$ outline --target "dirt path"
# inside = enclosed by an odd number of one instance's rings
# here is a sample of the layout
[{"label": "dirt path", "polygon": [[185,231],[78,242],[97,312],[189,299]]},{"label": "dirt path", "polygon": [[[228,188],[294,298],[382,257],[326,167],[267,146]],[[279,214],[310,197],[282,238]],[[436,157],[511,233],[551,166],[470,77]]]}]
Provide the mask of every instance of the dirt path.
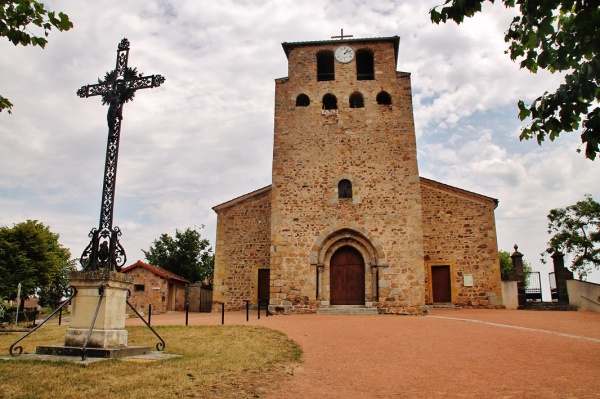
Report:
[{"label": "dirt path", "polygon": [[[308,315],[280,316],[257,319],[255,312],[247,323],[243,313],[227,313],[224,321],[228,324],[244,324],[261,325],[282,331],[300,344],[304,351],[303,364],[292,379],[266,397],[275,399],[298,398],[527,398],[600,398],[600,313],[479,310],[433,311],[428,317],[392,316],[330,316]],[[184,314],[178,313],[152,316],[152,324],[184,324]],[[190,324],[220,324],[220,314],[190,314]],[[140,323],[133,319],[127,324]]]}]

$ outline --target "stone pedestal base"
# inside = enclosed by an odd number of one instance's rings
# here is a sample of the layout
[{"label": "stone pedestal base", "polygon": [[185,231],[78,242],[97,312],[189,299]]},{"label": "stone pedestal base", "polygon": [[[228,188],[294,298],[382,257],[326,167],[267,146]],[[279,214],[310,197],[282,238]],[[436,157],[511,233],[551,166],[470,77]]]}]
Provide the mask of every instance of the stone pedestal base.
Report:
[{"label": "stone pedestal base", "polygon": [[112,271],[100,270],[98,271],[89,271],[71,272],[68,276],[70,285],[77,289],[77,294],[72,301],[72,312],[65,340],[65,346],[82,347],[85,343],[97,308],[98,312],[87,344],[88,348],[115,348],[127,346],[127,333],[125,329],[127,290],[132,286],[133,276]]},{"label": "stone pedestal base", "polygon": [[[96,358],[120,358],[151,353],[151,348],[144,346],[127,346],[128,333],[125,328],[127,291],[132,286],[133,276],[111,271],[93,271],[71,272],[68,275],[70,285],[77,290],[77,295],[73,298],[71,316],[65,339],[65,345],[52,345],[40,346],[36,347],[36,353],[42,355],[67,356],[83,356],[86,342],[85,356]],[[94,321],[91,333],[90,327]],[[97,315],[94,322],[96,311]]]},{"label": "stone pedestal base", "polygon": [[[126,330],[104,329],[93,329],[90,335],[87,345],[88,348],[108,348],[127,347],[128,333]],[[69,328],[66,332],[65,342],[65,346],[78,347],[83,347],[87,338],[90,329]]]},{"label": "stone pedestal base", "polygon": [[[151,353],[151,347],[133,346],[118,348],[86,348],[86,357],[95,358],[121,358],[133,356],[137,356]],[[81,357],[83,354],[83,347],[78,347],[55,345],[48,345],[46,346],[38,346],[36,349],[36,354],[43,355],[60,356]]]}]

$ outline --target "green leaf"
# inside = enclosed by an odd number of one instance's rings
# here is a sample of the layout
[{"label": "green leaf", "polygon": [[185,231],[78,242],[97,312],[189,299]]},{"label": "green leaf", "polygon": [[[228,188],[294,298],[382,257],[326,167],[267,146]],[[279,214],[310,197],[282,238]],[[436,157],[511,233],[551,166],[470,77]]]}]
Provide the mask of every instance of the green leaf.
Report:
[{"label": "green leaf", "polygon": [[4,111],[2,110],[7,110],[8,113],[11,114],[13,105],[8,99],[1,96],[0,97],[0,112]]},{"label": "green leaf", "polygon": [[[27,46],[27,45],[38,46],[43,49],[47,43],[47,38],[53,25],[60,31],[68,30],[74,26],[66,14],[59,12],[57,19],[55,11],[48,12],[42,2],[31,0],[0,0],[0,37],[4,37],[16,46],[18,45]],[[0,97],[0,112],[5,109],[10,115],[13,105],[7,99]],[[39,27],[43,31],[43,35],[36,35],[31,31],[40,30],[33,27]]]},{"label": "green leaf", "polygon": [[537,63],[540,68],[545,69],[548,67],[550,59],[550,54],[548,51],[544,50],[539,55],[537,59]]},{"label": "green leaf", "polygon": [[[588,113],[588,109],[595,101],[600,102],[600,12],[598,0],[503,0],[505,7],[513,7],[519,5],[520,14],[514,17],[507,30],[504,39],[508,46],[507,52],[512,60],[535,74],[540,68],[553,73],[557,71],[565,72],[565,81],[554,92],[546,93],[535,100],[529,108],[520,100],[518,117],[522,121],[531,117],[531,122],[521,130],[520,140],[535,138],[541,144],[547,135],[551,141],[559,137],[562,132],[569,132],[584,127],[581,137],[582,144],[586,146],[585,156],[590,159],[595,159],[599,151],[600,141],[600,111]],[[444,22],[451,19],[458,23],[480,11],[481,5],[485,0],[447,0],[443,7],[438,6],[429,11],[435,23]]]},{"label": "green leaf", "polygon": [[522,121],[529,117],[531,114],[530,110],[526,107],[524,102],[520,100],[519,100],[518,104],[519,112],[519,119]]}]

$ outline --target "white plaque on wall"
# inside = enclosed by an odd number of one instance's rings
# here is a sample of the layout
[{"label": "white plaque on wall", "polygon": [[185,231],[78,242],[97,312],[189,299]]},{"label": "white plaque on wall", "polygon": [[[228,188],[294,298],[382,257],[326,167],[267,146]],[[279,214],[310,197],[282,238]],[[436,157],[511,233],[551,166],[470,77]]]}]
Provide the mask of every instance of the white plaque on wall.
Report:
[{"label": "white plaque on wall", "polygon": [[471,274],[468,274],[464,275],[464,286],[467,287],[472,287],[473,285],[473,275]]}]

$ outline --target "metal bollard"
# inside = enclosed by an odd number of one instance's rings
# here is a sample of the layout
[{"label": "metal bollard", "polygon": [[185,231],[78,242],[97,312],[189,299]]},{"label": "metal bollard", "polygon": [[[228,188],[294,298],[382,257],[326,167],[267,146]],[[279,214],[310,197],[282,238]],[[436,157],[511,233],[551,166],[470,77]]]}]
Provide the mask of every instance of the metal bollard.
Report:
[{"label": "metal bollard", "polygon": [[258,301],[258,320],[260,320],[261,303],[260,299],[259,298]]},{"label": "metal bollard", "polygon": [[222,304],[222,324],[221,322],[222,326],[224,324],[225,308],[224,301]]},{"label": "metal bollard", "polygon": [[245,300],[246,304],[246,320],[248,323],[249,319],[249,300]]},{"label": "metal bollard", "polygon": [[35,328],[36,324],[37,312],[37,307],[34,307],[33,314],[33,322],[32,324]]},{"label": "metal bollard", "polygon": [[151,316],[152,312],[151,314],[152,305],[150,304],[149,304],[148,309],[148,326],[152,325],[151,324]]},{"label": "metal bollard", "polygon": [[185,308],[185,325],[188,326],[189,307],[189,305],[190,304],[186,303]]},{"label": "metal bollard", "polygon": [[58,325],[60,326],[62,321],[62,308],[60,308],[59,313]]}]

